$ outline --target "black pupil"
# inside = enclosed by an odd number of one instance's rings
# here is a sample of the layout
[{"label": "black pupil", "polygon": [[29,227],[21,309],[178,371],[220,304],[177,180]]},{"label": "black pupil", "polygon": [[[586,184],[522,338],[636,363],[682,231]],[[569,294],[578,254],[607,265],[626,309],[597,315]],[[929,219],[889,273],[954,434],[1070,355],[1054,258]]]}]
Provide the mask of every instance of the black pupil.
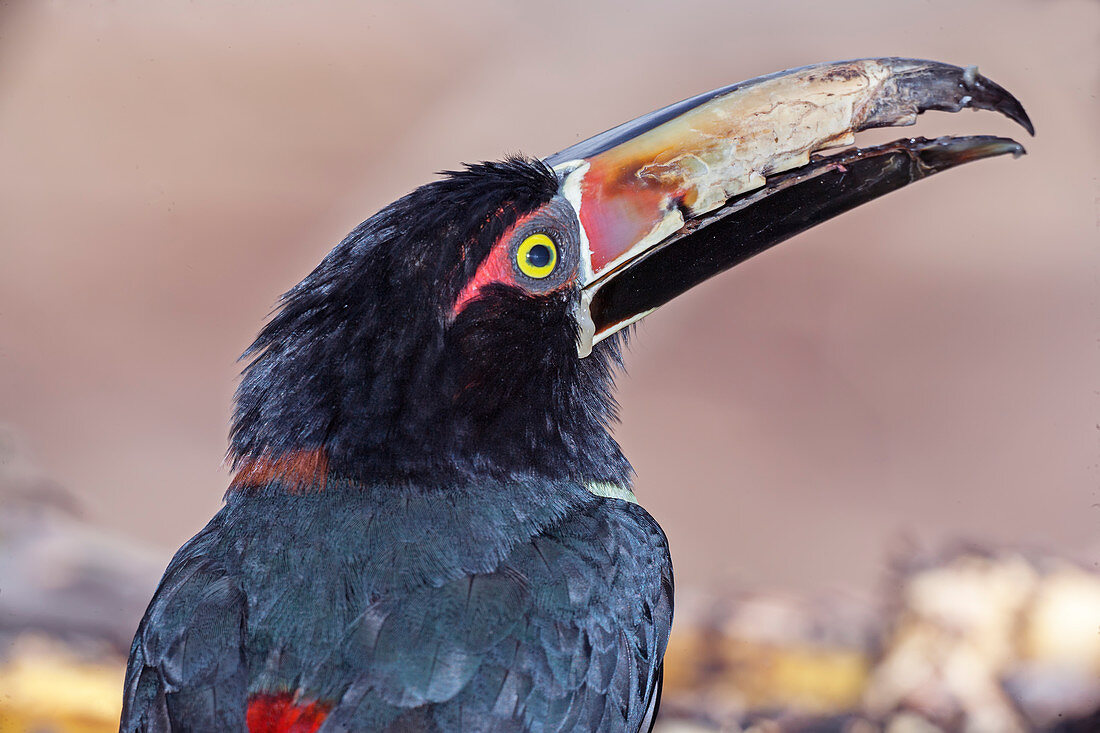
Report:
[{"label": "black pupil", "polygon": [[552,260],[552,253],[549,247],[544,244],[536,244],[529,249],[526,256],[528,264],[536,268],[544,268],[550,264]]}]

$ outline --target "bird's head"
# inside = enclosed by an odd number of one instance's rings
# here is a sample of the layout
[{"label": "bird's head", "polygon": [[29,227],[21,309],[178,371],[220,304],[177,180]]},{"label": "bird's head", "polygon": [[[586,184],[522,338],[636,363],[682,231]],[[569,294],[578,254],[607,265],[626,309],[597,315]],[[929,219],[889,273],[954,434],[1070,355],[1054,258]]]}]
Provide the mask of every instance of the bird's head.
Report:
[{"label": "bird's head", "polygon": [[238,389],[231,452],[238,467],[237,486],[269,482],[323,483],[327,476],[373,482],[436,482],[451,476],[532,474],[553,479],[629,484],[630,468],[610,433],[616,407],[611,391],[622,329],[703,280],[827,218],[938,171],[987,156],[1024,152],[1015,141],[991,137],[911,139],[863,150],[847,149],[826,157],[815,153],[852,144],[854,132],[871,127],[911,124],[924,109],[994,108],[1032,129],[1018,100],[973,69],[905,59],[870,59],[801,68],[715,90],[642,117],[541,160],[521,158],[469,166],[407,194],[360,225],[292,290],[246,354],[251,360]]}]

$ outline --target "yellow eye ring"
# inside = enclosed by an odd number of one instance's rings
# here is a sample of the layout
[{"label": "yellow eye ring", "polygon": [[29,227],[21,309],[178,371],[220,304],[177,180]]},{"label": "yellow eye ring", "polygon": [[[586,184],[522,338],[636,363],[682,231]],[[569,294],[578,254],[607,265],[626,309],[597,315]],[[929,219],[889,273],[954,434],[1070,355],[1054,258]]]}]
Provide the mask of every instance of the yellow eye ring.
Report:
[{"label": "yellow eye ring", "polygon": [[554,270],[558,261],[558,254],[556,245],[550,237],[542,233],[536,233],[525,238],[519,246],[516,253],[516,262],[521,272],[531,278],[542,279],[550,275]]}]

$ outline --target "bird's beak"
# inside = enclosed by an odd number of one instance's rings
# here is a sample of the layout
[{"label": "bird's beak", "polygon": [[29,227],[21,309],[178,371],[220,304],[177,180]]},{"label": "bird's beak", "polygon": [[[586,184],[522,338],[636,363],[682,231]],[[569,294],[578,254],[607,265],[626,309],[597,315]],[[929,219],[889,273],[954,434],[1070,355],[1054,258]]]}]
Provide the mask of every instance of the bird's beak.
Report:
[{"label": "bird's beak", "polygon": [[852,145],[856,131],[876,127],[911,125],[923,110],[990,109],[1008,116],[1033,134],[1032,125],[1020,103],[1008,92],[970,67],[966,69],[931,61],[885,58],[822,64],[769,75],[703,94],[621,125],[545,159],[559,176],[562,192],[576,210],[582,231],[582,250],[579,352],[587,356],[593,344],[639,319],[691,287],[816,224],[919,179],[966,162],[1025,150],[1013,140],[986,136],[903,140],[867,149],[849,148],[825,157],[818,151]]}]

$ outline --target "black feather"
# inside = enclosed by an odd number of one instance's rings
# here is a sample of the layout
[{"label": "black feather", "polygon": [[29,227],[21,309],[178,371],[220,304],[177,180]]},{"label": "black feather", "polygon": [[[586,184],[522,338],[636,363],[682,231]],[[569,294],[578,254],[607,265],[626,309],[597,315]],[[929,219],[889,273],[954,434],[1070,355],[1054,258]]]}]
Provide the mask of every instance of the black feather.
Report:
[{"label": "black feather", "polygon": [[167,721],[176,729],[228,730],[242,727],[246,693],[290,691],[301,699],[330,701],[334,707],[322,730],[382,730],[417,720],[436,730],[638,730],[650,706],[671,623],[672,579],[664,534],[643,509],[619,500],[593,496],[583,486],[532,479],[426,490],[402,497],[388,487],[334,486],[323,492],[298,497],[277,489],[230,496],[227,506],[172,562],[138,633],[128,673],[124,730],[169,730],[153,721]]},{"label": "black feather", "polygon": [[286,487],[279,478],[228,494],[225,508],[173,558],[134,640],[127,675],[122,731],[242,730],[249,696],[287,694],[289,700],[322,703],[329,712],[321,730],[555,730],[639,730],[654,700],[672,616],[672,575],[665,537],[650,516],[637,505],[592,494],[592,481],[629,486],[632,471],[609,430],[617,418],[611,378],[620,361],[620,340],[606,339],[585,359],[577,357],[576,285],[537,295],[508,284],[488,284],[456,314],[456,298],[509,226],[558,196],[558,178],[539,161],[519,158],[470,166],[415,191],[361,224],[291,291],[248,351],[231,431],[231,455],[236,462],[318,448],[328,461],[324,485]]}]

